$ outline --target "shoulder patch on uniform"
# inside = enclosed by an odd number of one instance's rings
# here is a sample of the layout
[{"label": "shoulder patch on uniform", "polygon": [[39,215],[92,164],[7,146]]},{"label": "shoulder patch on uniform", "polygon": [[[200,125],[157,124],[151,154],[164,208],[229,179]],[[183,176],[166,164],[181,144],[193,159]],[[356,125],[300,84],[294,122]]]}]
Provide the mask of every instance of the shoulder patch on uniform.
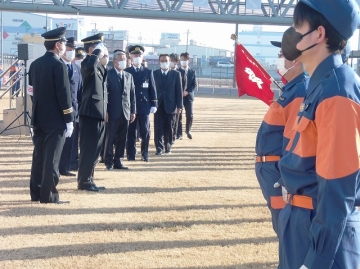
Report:
[{"label": "shoulder patch on uniform", "polygon": [[280,101],[285,101],[286,99],[286,98],[281,96],[277,99]]}]

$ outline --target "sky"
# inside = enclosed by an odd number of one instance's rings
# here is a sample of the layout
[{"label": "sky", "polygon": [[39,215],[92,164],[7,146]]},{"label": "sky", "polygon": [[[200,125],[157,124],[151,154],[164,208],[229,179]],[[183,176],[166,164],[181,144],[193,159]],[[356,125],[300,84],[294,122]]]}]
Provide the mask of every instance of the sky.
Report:
[{"label": "sky", "polygon": [[[122,18],[106,18],[90,16],[83,16],[79,16],[85,18],[86,31],[90,31],[94,28],[96,22],[96,28],[100,31],[105,31],[110,29],[114,30],[125,30],[129,32],[129,42],[147,43],[152,44],[158,44],[161,37],[161,33],[179,33],[181,40],[180,44],[186,45],[187,33],[189,30],[188,41],[192,39],[197,41],[197,45],[200,45],[217,48],[232,50],[234,42],[230,38],[231,34],[235,33],[235,24],[211,23],[184,21],[158,20]],[[289,27],[283,26],[263,25],[263,31],[284,31]],[[350,40],[352,50],[358,50],[359,30],[354,35]],[[247,25],[239,24],[238,29],[239,32],[252,30],[254,25]],[[76,15],[68,16],[64,15],[50,14],[48,15],[52,17],[69,18],[76,18]]]}]

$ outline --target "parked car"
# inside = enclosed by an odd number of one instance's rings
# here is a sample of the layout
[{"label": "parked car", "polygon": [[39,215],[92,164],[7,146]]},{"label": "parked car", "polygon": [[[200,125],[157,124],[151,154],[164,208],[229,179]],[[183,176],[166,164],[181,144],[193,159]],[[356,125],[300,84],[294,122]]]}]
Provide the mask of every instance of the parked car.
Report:
[{"label": "parked car", "polygon": [[219,61],[218,61],[216,65],[218,67],[222,67],[233,68],[234,66],[233,64],[229,62]]}]

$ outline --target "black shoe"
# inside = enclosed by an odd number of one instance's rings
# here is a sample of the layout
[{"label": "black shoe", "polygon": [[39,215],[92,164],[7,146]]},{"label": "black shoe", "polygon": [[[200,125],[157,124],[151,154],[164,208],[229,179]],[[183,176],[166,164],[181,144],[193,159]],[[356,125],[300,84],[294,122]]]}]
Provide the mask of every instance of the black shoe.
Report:
[{"label": "black shoe", "polygon": [[142,159],[141,160],[145,162],[148,162],[149,161],[147,157],[142,157]]},{"label": "black shoe", "polygon": [[76,176],[76,174],[70,172],[70,171],[66,171],[64,172],[60,172],[60,175],[65,176]]},{"label": "black shoe", "polygon": [[101,157],[99,163],[104,163],[103,157],[102,159]]},{"label": "black shoe", "polygon": [[114,169],[113,165],[106,165],[106,169],[109,170],[113,170]]},{"label": "black shoe", "polygon": [[127,157],[128,162],[129,161],[135,161],[135,157],[131,157],[129,154]]},{"label": "black shoe", "polygon": [[192,139],[192,135],[190,131],[189,133],[188,131],[187,136],[189,139]]},{"label": "black shoe", "polygon": [[124,166],[123,164],[117,164],[119,165],[114,165],[113,169],[114,168],[115,169],[119,169],[128,170],[129,168]]},{"label": "black shoe", "polygon": [[163,155],[163,152],[161,150],[160,152],[156,152],[155,155]]},{"label": "black shoe", "polygon": [[78,184],[78,188],[79,190],[83,190],[95,192],[99,192],[100,191],[100,187],[99,189],[93,182],[88,182],[84,183],[80,183]]},{"label": "black shoe", "polygon": [[182,140],[182,136],[178,136],[177,138],[176,136],[176,140]]},{"label": "black shoe", "polygon": [[169,150],[167,150],[164,152],[170,154],[171,152],[170,148]]}]

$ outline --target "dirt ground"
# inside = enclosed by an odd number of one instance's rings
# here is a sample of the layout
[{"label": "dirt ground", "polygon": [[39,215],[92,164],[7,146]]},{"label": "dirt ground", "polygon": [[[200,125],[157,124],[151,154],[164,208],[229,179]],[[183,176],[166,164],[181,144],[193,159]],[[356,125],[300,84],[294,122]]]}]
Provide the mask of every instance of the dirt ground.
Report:
[{"label": "dirt ground", "polygon": [[61,200],[71,202],[67,204],[41,204],[29,201],[29,180],[32,152],[31,138],[17,135],[0,137],[0,268],[37,268],[140,268],[144,269],[163,268],[196,269],[201,268],[222,269],[239,268],[244,269],[277,268],[277,240],[271,226],[270,215],[258,185],[254,171],[254,146],[257,129],[267,109],[266,105],[260,101],[248,98],[244,99],[228,96],[208,96],[199,94],[195,99],[194,112],[193,140],[186,138],[176,141],[170,154],[155,156],[154,142],[151,138],[149,163],[141,162],[138,154],[135,162],[124,161],[130,171],[106,171],[103,163],[96,166],[95,179],[97,185],[106,186],[106,190],[99,193],[77,191],[76,177],[62,177],[58,186]]}]

